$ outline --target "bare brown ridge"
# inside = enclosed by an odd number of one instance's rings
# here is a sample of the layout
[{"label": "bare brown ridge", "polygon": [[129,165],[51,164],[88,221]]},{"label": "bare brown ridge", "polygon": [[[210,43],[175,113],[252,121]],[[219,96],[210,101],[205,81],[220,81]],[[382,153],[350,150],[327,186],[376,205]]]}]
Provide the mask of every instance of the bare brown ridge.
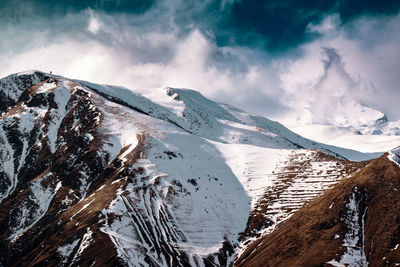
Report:
[{"label": "bare brown ridge", "polygon": [[307,204],[286,221],[281,224],[270,234],[259,239],[246,249],[244,253],[235,262],[234,266],[332,266],[328,262],[334,260],[339,262],[348,249],[343,243],[343,239],[350,230],[345,218],[349,211],[349,200],[353,197],[356,207],[358,223],[364,226],[357,231],[358,239],[356,248],[363,250],[369,266],[397,266],[400,262],[400,251],[399,247],[400,237],[400,168],[388,159],[386,154],[373,161],[352,177],[342,181],[317,199]]}]

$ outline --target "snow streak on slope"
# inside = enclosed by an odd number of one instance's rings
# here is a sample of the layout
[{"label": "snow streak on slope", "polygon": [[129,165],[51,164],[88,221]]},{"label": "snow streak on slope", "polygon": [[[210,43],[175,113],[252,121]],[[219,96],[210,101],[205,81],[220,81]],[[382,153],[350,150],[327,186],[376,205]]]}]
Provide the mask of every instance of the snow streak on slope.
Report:
[{"label": "snow streak on slope", "polygon": [[61,264],[66,265],[67,263],[67,261],[71,254],[77,246],[79,242],[79,239],[77,239],[70,244],[68,243],[64,245],[57,248],[57,251],[60,255],[62,259],[61,260]]},{"label": "snow streak on slope", "polygon": [[[7,190],[0,192],[0,202],[15,190],[18,182],[18,175],[22,167],[24,166],[27,155],[32,145],[38,142],[41,131],[36,124],[36,119],[41,118],[42,120],[46,113],[39,108],[33,108],[26,107],[24,112],[13,114],[13,110],[3,116],[2,120],[0,122],[0,144],[2,147],[2,151],[0,155],[0,162],[1,172],[4,172],[4,177],[0,183],[4,185],[0,188]],[[12,136],[8,132],[14,127]]]},{"label": "snow streak on slope", "polygon": [[22,75],[14,74],[0,80],[0,144],[1,148],[0,157],[0,177],[2,177],[0,184],[1,189],[0,194],[0,203],[11,193],[14,191],[18,182],[18,174],[25,161],[26,156],[29,151],[29,147],[37,141],[40,130],[36,130],[35,117],[43,117],[44,113],[42,109],[33,107],[28,107],[21,105],[16,105],[17,101],[22,95],[24,91],[34,84],[42,81],[43,75],[39,73],[31,75]]},{"label": "snow streak on slope", "polygon": [[65,86],[61,86],[56,88],[53,92],[54,96],[54,101],[58,108],[52,110],[50,114],[51,118],[48,127],[48,135],[49,145],[51,153],[55,153],[56,149],[56,143],[58,135],[58,130],[66,113],[66,106],[71,96],[70,89]]},{"label": "snow streak on slope", "polygon": [[9,238],[13,243],[17,239],[20,234],[24,232],[30,228],[42,218],[47,211],[49,207],[50,203],[61,186],[61,181],[56,185],[52,185],[56,188],[52,188],[51,184],[47,181],[49,177],[53,175],[52,173],[48,173],[32,183],[30,187],[31,192],[28,197],[18,204],[14,209],[9,212],[14,217],[18,219],[10,223],[9,226],[12,234]]},{"label": "snow streak on slope", "polygon": [[365,223],[365,216],[368,208],[364,204],[366,196],[359,192],[357,187],[354,187],[352,194],[350,195],[348,204],[346,206],[346,212],[343,219],[348,229],[343,240],[343,244],[346,248],[346,252],[342,256],[339,262],[332,260],[329,263],[335,266],[357,266],[361,267],[368,266],[368,262],[365,253],[364,249],[365,243],[364,227]]},{"label": "snow streak on slope", "polygon": [[400,167],[400,147],[397,148],[389,151],[388,158],[393,162]]},{"label": "snow streak on slope", "polygon": [[[339,164],[331,159],[317,161],[318,153],[315,151],[293,151],[288,161],[279,168],[274,171],[276,179],[274,186],[266,189],[265,193],[270,199],[265,217],[270,222],[270,226],[263,229],[260,233],[263,235],[267,234],[274,230],[277,225],[291,216],[296,211],[302,207],[305,203],[317,197],[329,188],[345,177],[344,166]],[[258,202],[262,206],[263,199]]]}]

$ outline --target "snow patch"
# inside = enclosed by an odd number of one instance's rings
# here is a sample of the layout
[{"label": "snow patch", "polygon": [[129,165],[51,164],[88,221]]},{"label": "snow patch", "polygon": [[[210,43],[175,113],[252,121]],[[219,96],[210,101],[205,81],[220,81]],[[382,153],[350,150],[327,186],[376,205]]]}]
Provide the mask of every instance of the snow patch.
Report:
[{"label": "snow patch", "polygon": [[337,261],[333,259],[330,261],[326,263],[333,265],[331,266],[340,267],[345,267],[345,265],[340,263],[341,262],[337,262]]},{"label": "snow patch", "polygon": [[388,155],[388,159],[395,163],[396,165],[400,167],[400,147],[396,147],[398,148],[389,151]]},{"label": "snow patch", "polygon": [[84,250],[88,248],[93,238],[92,237],[93,232],[91,231],[90,227],[87,227],[87,231],[86,232],[83,236],[80,243],[77,253],[75,254],[73,260],[72,258],[72,262],[71,266],[79,258]]},{"label": "snow patch", "polygon": [[288,159],[292,152],[290,149],[285,150],[283,149],[271,149],[249,145],[233,144],[225,144],[214,142],[212,142],[221,153],[227,164],[243,186],[247,193],[252,198],[252,203],[251,207],[255,208],[258,200],[265,192],[266,187],[273,185],[274,177],[273,172],[277,169],[279,165],[283,165],[283,162]]},{"label": "snow patch", "polygon": [[141,134],[144,129],[142,131],[140,125],[136,123],[137,117],[140,113],[137,112],[128,108],[112,102],[106,101],[105,105],[99,107],[100,110],[104,115],[102,124],[98,131],[106,137],[105,142],[102,147],[102,150],[108,154],[111,161],[118,156],[123,148],[128,147],[119,157],[123,159],[127,157],[136,147],[139,141],[137,136]]},{"label": "snow patch", "polygon": [[82,208],[74,214],[73,215],[70,219],[71,220],[73,220],[74,217],[89,206],[95,199],[94,198],[88,203],[84,204]]},{"label": "snow patch", "polygon": [[79,243],[79,239],[76,240],[71,243],[68,243],[62,246],[58,247],[57,252],[61,257],[62,258],[61,261],[62,264],[66,264],[71,254],[78,244]]},{"label": "snow patch", "polygon": [[64,86],[60,86],[53,91],[54,95],[54,100],[57,105],[57,109],[52,110],[51,115],[51,119],[48,126],[48,137],[49,145],[51,153],[55,153],[56,149],[56,143],[58,136],[58,131],[63,119],[66,114],[66,106],[71,96],[71,93],[68,87]]},{"label": "snow patch", "polygon": [[46,178],[53,174],[50,172],[39,179],[33,182],[30,187],[31,192],[28,198],[23,200],[17,207],[12,210],[13,216],[19,218],[17,222],[9,226],[12,233],[9,238],[13,243],[22,233],[28,230],[40,220],[46,213],[50,205],[50,204],[61,185],[61,182],[58,183],[54,189],[50,186],[44,185],[42,183]]},{"label": "snow patch", "polygon": [[33,75],[35,72],[39,72],[36,70],[28,70],[21,72],[17,73],[17,76],[29,75]]},{"label": "snow patch", "polygon": [[93,233],[89,227],[88,227],[86,232],[83,237],[79,248],[77,252],[78,257],[87,247],[89,247],[90,243],[92,239],[92,235]]},{"label": "snow patch", "polygon": [[37,94],[44,93],[52,89],[55,89],[57,86],[58,85],[54,82],[49,82],[51,83],[45,82],[47,83],[44,83],[38,88],[36,92]]},{"label": "snow patch", "polygon": [[[348,232],[344,235],[343,244],[347,249],[340,259],[340,264],[352,266],[368,266],[368,261],[367,261],[364,249],[364,232],[365,216],[367,211],[367,207],[362,211],[360,211],[360,201],[362,200],[358,200],[354,191],[352,193],[346,206],[346,211],[344,221],[348,228]],[[357,188],[353,189],[357,191]]]}]

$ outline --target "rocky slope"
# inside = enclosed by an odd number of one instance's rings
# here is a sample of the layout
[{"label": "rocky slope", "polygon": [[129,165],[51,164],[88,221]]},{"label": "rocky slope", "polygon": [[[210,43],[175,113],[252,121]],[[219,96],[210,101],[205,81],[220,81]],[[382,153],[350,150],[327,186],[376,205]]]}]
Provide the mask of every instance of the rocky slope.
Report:
[{"label": "rocky slope", "polygon": [[351,178],[344,180],[329,190],[322,196],[306,205],[278,227],[271,234],[258,239],[242,253],[240,258],[236,260],[235,265],[240,266],[393,266],[400,266],[400,193],[400,171],[397,151],[391,152],[390,158],[386,155],[374,160]]},{"label": "rocky slope", "polygon": [[121,87],[99,85],[34,71],[11,75],[0,80],[0,263],[5,266],[25,265],[92,266],[228,266],[236,259],[240,262],[247,249],[273,231],[276,226],[290,217],[305,203],[317,197],[335,184],[363,167],[365,162],[356,163],[345,159],[364,160],[374,156],[311,141],[295,134],[276,122],[249,114],[230,106],[216,103],[191,90],[170,88],[154,93],[148,98]]}]

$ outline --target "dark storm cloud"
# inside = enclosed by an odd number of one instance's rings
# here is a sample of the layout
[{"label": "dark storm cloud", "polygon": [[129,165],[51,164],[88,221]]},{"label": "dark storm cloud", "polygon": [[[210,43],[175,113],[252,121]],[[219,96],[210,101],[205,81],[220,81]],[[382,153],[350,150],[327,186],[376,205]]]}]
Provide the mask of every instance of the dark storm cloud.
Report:
[{"label": "dark storm cloud", "polygon": [[[147,28],[166,26],[160,18],[165,18],[165,14],[171,15],[170,19],[179,27],[181,34],[187,34],[191,29],[196,28],[214,35],[216,42],[218,46],[237,46],[260,47],[270,52],[281,52],[318,37],[318,33],[307,31],[308,24],[318,24],[326,16],[332,14],[338,14],[344,24],[361,16],[370,15],[381,15],[396,14],[400,8],[400,1],[396,0],[379,1],[369,0],[360,1],[338,0],[321,0],[317,1],[301,0],[289,0],[285,1],[277,0],[262,1],[258,0],[231,1],[227,0],[203,1],[188,1],[172,0],[168,1],[154,0],[143,1],[139,0],[91,0],[49,1],[29,0],[25,1],[15,0],[2,0],[0,7],[0,21],[12,23],[22,20],[34,18],[52,21],[56,20],[61,16],[77,13],[89,9],[106,14],[123,14],[135,16],[140,22],[140,17],[149,18],[145,14],[151,12],[153,20],[146,20]],[[51,28],[51,24],[46,26]]]},{"label": "dark storm cloud", "polygon": [[275,0],[269,1],[251,0],[234,2],[228,11],[224,13],[223,17],[219,24],[217,39],[220,44],[256,46],[262,44],[268,51],[282,51],[319,36],[314,33],[307,32],[307,28],[310,23],[317,24],[326,16],[332,14],[339,14],[344,24],[354,19],[364,15],[381,15],[396,14],[400,8],[400,1],[395,0],[383,1],[365,0],[359,1],[339,0],[321,0],[317,1],[301,0],[289,0],[283,1]]},{"label": "dark storm cloud", "polygon": [[68,13],[79,12],[88,8],[100,11],[109,12],[107,13],[119,12],[135,14],[140,14],[146,12],[155,4],[155,0],[148,0],[144,1],[138,0],[90,0],[70,0],[66,1],[40,0],[1,0],[0,12],[2,20],[18,20],[28,16],[28,17],[33,16],[35,17],[40,16],[45,16],[49,18],[67,14]]}]

